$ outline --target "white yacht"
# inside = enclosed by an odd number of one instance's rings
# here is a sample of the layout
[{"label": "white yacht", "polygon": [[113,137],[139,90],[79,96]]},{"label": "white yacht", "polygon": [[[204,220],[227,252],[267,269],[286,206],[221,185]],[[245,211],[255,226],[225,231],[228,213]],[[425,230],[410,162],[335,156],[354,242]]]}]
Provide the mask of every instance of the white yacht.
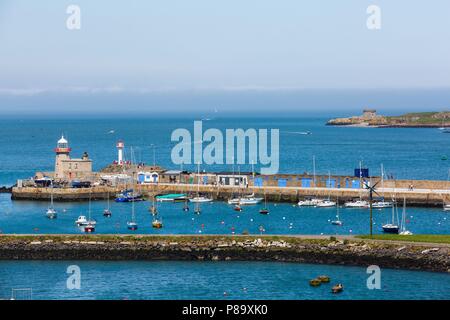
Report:
[{"label": "white yacht", "polygon": [[316,207],[323,208],[328,207],[332,207],[336,206],[336,202],[334,201],[329,200],[325,200],[320,202],[316,205]]},{"label": "white yacht", "polygon": [[254,197],[244,197],[239,199],[239,204],[242,205],[251,205],[260,203],[263,199],[264,198]]},{"label": "white yacht", "polygon": [[307,198],[309,199],[302,200],[298,202],[298,206],[316,206],[320,203],[324,201],[323,199],[313,198]]},{"label": "white yacht", "polygon": [[190,198],[189,201],[194,203],[198,203],[211,202],[213,201],[213,199],[202,196],[195,196],[197,197]]},{"label": "white yacht", "polygon": [[250,194],[239,198],[233,198],[228,200],[228,204],[232,204],[237,205],[237,204],[244,205],[251,205],[260,203],[261,201],[265,199],[260,197],[255,197],[254,194]]},{"label": "white yacht", "polygon": [[76,221],[75,222],[76,225],[81,226],[85,226],[90,224],[95,226],[96,225],[96,221],[94,220],[88,220],[85,215],[80,215]]},{"label": "white yacht", "polygon": [[240,198],[233,198],[228,200],[228,204],[235,205],[235,204],[239,204]]},{"label": "white yacht", "polygon": [[344,203],[346,204],[343,205],[348,208],[367,208],[369,207],[369,203],[367,201],[363,200],[355,200]]},{"label": "white yacht", "polygon": [[372,203],[372,208],[377,209],[387,208],[391,208],[393,206],[393,202],[381,200],[382,201],[377,201]]}]

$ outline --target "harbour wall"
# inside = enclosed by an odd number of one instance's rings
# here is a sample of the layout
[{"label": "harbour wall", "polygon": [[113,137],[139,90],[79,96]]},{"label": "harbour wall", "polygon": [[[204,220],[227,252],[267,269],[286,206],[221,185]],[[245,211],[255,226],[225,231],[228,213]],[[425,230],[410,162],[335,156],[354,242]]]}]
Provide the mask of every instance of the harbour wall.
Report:
[{"label": "harbour wall", "polygon": [[[300,199],[311,196],[325,198],[338,199],[340,203],[356,198],[362,197],[363,199],[367,199],[369,195],[366,189],[310,187],[282,187],[272,186],[258,187],[250,186],[240,189],[230,186],[202,185],[198,186],[194,184],[159,183],[154,185],[144,185],[134,186],[135,190],[142,192],[145,196],[151,199],[154,195],[172,193],[181,193],[196,194],[198,188],[201,193],[207,194],[215,200],[227,200],[234,195],[241,194],[254,194],[261,197],[266,197],[267,201],[278,202],[288,202],[295,203]],[[98,186],[90,188],[53,188],[55,189],[48,188],[26,187],[14,187],[12,191],[12,200],[37,200],[48,201],[53,191],[54,201],[86,201],[90,198],[93,200],[112,198],[121,190],[117,187]],[[450,201],[450,190],[440,189],[420,189],[415,187],[413,190],[398,187],[394,188],[386,187],[382,190],[378,190],[379,194],[374,196],[381,196],[381,191],[386,199],[394,198],[401,202],[404,197],[408,205],[418,206],[441,207],[444,201]],[[437,185],[433,185],[431,182],[426,186],[441,187],[439,180]]]},{"label": "harbour wall", "polygon": [[65,235],[51,236],[5,236],[0,236],[0,260],[180,260],[203,261],[270,261],[345,265],[362,266],[377,265],[382,268],[388,268],[446,272],[450,272],[450,253],[448,245],[440,245],[407,243],[391,243],[384,241],[361,240],[342,238],[308,238],[277,236],[140,236],[100,236],[96,235],[82,236]]}]

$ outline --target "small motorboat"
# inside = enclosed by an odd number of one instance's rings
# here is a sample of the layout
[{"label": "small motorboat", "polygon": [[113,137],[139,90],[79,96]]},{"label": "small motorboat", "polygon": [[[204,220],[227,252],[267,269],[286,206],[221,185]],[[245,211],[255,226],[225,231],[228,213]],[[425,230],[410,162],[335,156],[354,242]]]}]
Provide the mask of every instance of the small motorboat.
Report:
[{"label": "small motorboat", "polygon": [[170,194],[160,195],[156,196],[156,201],[159,202],[171,202],[186,201],[187,199],[187,195],[183,193],[181,194]]},{"label": "small motorboat", "polygon": [[163,227],[163,225],[162,220],[154,219],[152,222],[152,226],[153,228],[157,228],[158,229]]},{"label": "small motorboat", "polygon": [[389,201],[377,201],[372,203],[372,208],[377,209],[387,208],[391,208],[393,205],[393,203]]},{"label": "small motorboat", "polygon": [[326,275],[320,275],[322,276],[318,276],[317,279],[321,281],[321,283],[329,283],[330,281],[330,277]]},{"label": "small motorboat", "polygon": [[127,221],[127,228],[130,230],[134,231],[138,229],[138,225],[137,223],[133,221],[129,221],[128,223]]},{"label": "small motorboat", "polygon": [[355,201],[350,201],[345,203],[344,206],[347,208],[367,208],[369,207],[369,203],[367,201],[363,200],[353,200]]},{"label": "small motorboat", "polygon": [[87,219],[86,216],[82,215],[81,214],[75,222],[76,225],[81,226],[85,226],[89,224],[94,225],[96,224],[96,221],[94,220]]},{"label": "small motorboat", "polygon": [[312,278],[309,282],[310,286],[317,287],[321,285],[322,283],[322,281],[317,278],[313,279]]},{"label": "small motorboat", "polygon": [[241,198],[239,201],[240,204],[243,205],[254,205],[259,203],[263,200],[260,198]]},{"label": "small motorboat", "polygon": [[105,209],[103,213],[103,216],[106,217],[111,217],[112,215],[112,214],[111,210],[107,209]]},{"label": "small motorboat", "polygon": [[55,209],[51,208],[47,209],[46,213],[46,217],[50,219],[56,219],[57,217],[57,213]]},{"label": "small motorboat", "polygon": [[95,231],[95,225],[93,224],[88,224],[84,227],[84,231],[88,233],[91,233]]},{"label": "small motorboat", "polygon": [[239,204],[240,198],[233,198],[228,200],[228,204],[232,205],[235,204]]},{"label": "small motorboat", "polygon": [[235,210],[233,211],[242,211],[242,207],[239,205],[235,205],[233,209]]},{"label": "small motorboat", "polygon": [[307,198],[307,199],[299,201],[298,204],[298,206],[316,206],[320,203],[324,201],[323,199],[313,198]]},{"label": "small motorboat", "polygon": [[124,190],[124,191],[117,195],[115,201],[118,202],[131,202],[144,201],[143,195],[137,192],[135,192],[131,189],[127,189],[129,190]]},{"label": "small motorboat", "polygon": [[445,211],[450,211],[450,204],[444,204],[443,209]]},{"label": "small motorboat", "polygon": [[342,292],[344,288],[342,284],[335,284],[337,285],[333,286],[331,290],[334,294]]},{"label": "small motorboat", "polygon": [[202,196],[198,196],[196,197],[190,198],[189,201],[195,203],[199,203],[212,202],[213,200],[213,199]]},{"label": "small motorboat", "polygon": [[254,194],[250,194],[239,198],[233,198],[228,200],[228,204],[232,204],[249,205],[254,205],[260,203],[260,202],[265,199],[260,197],[255,197]]},{"label": "small motorboat", "polygon": [[318,203],[317,203],[316,207],[319,208],[333,207],[336,206],[336,202],[329,200],[326,200],[322,201]]},{"label": "small motorboat", "polygon": [[263,208],[259,210],[260,215],[261,214],[265,214],[265,215],[269,213],[269,209],[265,208]]}]

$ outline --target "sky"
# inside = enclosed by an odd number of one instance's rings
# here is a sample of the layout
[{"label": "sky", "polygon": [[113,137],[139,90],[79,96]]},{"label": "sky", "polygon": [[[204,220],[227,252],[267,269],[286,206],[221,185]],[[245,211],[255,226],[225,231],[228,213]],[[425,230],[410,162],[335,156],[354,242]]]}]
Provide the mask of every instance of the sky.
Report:
[{"label": "sky", "polygon": [[[64,1],[0,0],[0,115],[56,113],[131,112],[209,112],[216,109],[222,112],[290,111],[307,112],[318,110],[359,110],[367,106],[393,112],[397,110],[442,110],[450,107],[450,2],[446,0],[423,1],[415,0],[355,0],[333,1],[270,0],[222,1],[200,0],[134,1],[80,0]],[[81,8],[81,28],[77,30],[66,29],[67,7],[73,4]],[[381,30],[368,30],[366,23],[369,16],[366,11],[369,5],[377,5],[381,10]]]}]

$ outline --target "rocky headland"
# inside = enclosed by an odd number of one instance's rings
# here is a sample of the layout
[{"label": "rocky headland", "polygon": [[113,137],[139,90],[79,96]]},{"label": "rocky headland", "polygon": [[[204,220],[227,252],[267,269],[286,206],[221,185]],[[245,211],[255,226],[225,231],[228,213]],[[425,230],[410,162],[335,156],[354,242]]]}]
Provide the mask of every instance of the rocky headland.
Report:
[{"label": "rocky headland", "polygon": [[343,118],[337,118],[329,120],[326,124],[336,126],[347,126],[370,127],[418,127],[416,128],[450,127],[450,111],[436,112],[431,112],[409,113],[398,116],[390,116],[378,115],[374,109],[364,109],[362,115]]}]

